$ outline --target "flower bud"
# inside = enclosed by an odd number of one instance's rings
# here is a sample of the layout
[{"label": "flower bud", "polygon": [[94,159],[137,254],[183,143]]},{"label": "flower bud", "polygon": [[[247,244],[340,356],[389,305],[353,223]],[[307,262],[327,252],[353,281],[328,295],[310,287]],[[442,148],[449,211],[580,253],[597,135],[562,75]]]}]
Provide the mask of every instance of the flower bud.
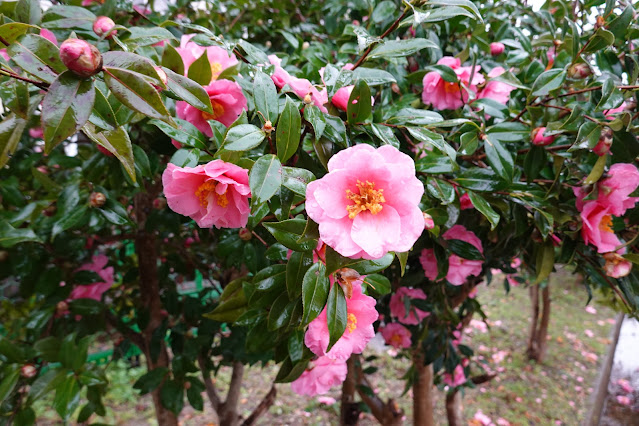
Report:
[{"label": "flower bud", "polygon": [[32,378],[36,376],[37,375],[37,371],[36,367],[32,364],[26,364],[21,367],[20,373],[23,377],[28,378]]},{"label": "flower bud", "polygon": [[609,152],[611,148],[613,141],[613,133],[612,128],[604,127],[601,132],[600,138],[597,144],[593,149],[593,152],[599,156],[603,156]]},{"label": "flower bud", "polygon": [[191,388],[191,382],[187,381],[185,382],[184,382],[183,386],[185,390],[187,390]]},{"label": "flower bud", "polygon": [[556,136],[552,135],[548,136],[544,136],[544,132],[546,131],[546,127],[537,127],[532,131],[531,136],[532,144],[538,146],[545,146],[549,145],[554,142]]},{"label": "flower bud", "polygon": [[9,255],[8,251],[4,250],[0,250],[0,263],[6,261],[8,259]]},{"label": "flower bud", "polygon": [[96,47],[83,40],[75,39],[67,39],[60,45],[60,58],[67,68],[80,77],[87,78],[99,72],[102,67],[102,56]]},{"label": "flower bud", "polygon": [[261,129],[265,132],[269,134],[274,130],[274,128],[271,121],[269,120],[267,120]]},{"label": "flower bud", "polygon": [[44,209],[42,213],[43,213],[43,215],[47,217],[51,217],[55,215],[57,211],[57,209],[56,205],[50,205],[50,206]]},{"label": "flower bud", "polygon": [[615,278],[620,278],[628,275],[632,268],[632,263],[624,258],[620,255],[614,252],[610,252],[603,255],[606,262],[604,266],[605,273],[609,276]]},{"label": "flower bud", "polygon": [[[168,81],[168,77],[166,73],[162,68],[158,66],[154,66],[159,78],[165,86],[167,85]],[[152,84],[155,89],[159,92],[160,92],[164,89],[156,84]]]},{"label": "flower bud", "polygon": [[252,238],[252,232],[247,228],[241,228],[238,233],[239,234],[239,238],[244,241],[250,241]]},{"label": "flower bud", "polygon": [[310,43],[306,41],[302,43],[302,49],[305,50],[309,48],[310,47]]},{"label": "flower bud", "polygon": [[108,150],[102,146],[101,145],[97,145],[97,149],[105,155],[108,156],[112,157],[115,155],[112,153]]},{"label": "flower bud", "polygon": [[265,47],[270,48],[272,47],[272,42],[269,40],[268,39],[265,43]]},{"label": "flower bud", "polygon": [[583,63],[576,63],[571,66],[568,71],[568,76],[573,79],[578,80],[584,79],[592,75],[592,70],[587,64]]},{"label": "flower bud", "polygon": [[100,192],[92,192],[90,195],[89,199],[89,203],[91,207],[97,208],[101,207],[105,204],[106,200],[106,195]]},{"label": "flower bud", "polygon": [[492,56],[498,56],[502,54],[504,52],[505,48],[504,44],[500,42],[494,42],[490,44],[490,52]]},{"label": "flower bud", "polygon": [[98,37],[103,37],[107,39],[110,38],[118,32],[112,29],[115,27],[115,22],[110,18],[106,16],[99,16],[94,22],[93,26],[93,30]]},{"label": "flower bud", "polygon": [[165,208],[167,204],[167,202],[165,198],[159,197],[153,200],[153,208],[157,210],[161,210]]},{"label": "flower bud", "polygon": [[57,303],[56,307],[56,311],[58,315],[65,315],[67,312],[68,314],[69,307],[67,302],[65,301],[61,301]]},{"label": "flower bud", "polygon": [[424,212],[423,214],[425,226],[425,229],[429,230],[434,228],[435,226],[434,221],[431,215],[427,213]]},{"label": "flower bud", "polygon": [[303,99],[303,103],[306,105],[310,105],[312,102],[312,97],[310,93],[309,93],[305,95]]}]

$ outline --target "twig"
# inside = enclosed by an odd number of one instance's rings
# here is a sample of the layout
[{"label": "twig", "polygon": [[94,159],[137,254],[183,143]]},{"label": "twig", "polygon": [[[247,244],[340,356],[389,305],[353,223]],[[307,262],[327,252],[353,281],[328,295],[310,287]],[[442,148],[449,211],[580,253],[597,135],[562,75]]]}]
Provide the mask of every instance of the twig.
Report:
[{"label": "twig", "polygon": [[259,417],[270,408],[275,401],[277,394],[275,384],[272,385],[269,391],[250,415],[242,424],[242,426],[250,426],[254,425]]},{"label": "twig", "polygon": [[0,36],[0,42],[4,44],[5,46],[9,46],[10,44],[6,39]]},{"label": "twig", "polygon": [[[548,108],[552,108],[561,110],[567,112],[571,113],[574,111],[570,108],[561,106],[551,105],[543,103],[541,103],[538,105]],[[595,123],[599,124],[601,123],[597,120],[589,116],[584,114],[583,116],[587,119]]]},{"label": "twig", "polygon": [[[406,6],[403,12],[380,37],[380,41],[390,34],[390,33],[396,29],[403,18],[408,14],[409,8],[410,7]],[[354,65],[352,69],[354,70],[360,66],[365,60],[371,51],[375,43],[372,43],[367,49],[364,53]]]},{"label": "twig", "polygon": [[49,84],[30,79],[0,68],[0,75],[4,75],[18,80],[30,83],[38,87],[43,90],[48,90],[49,86]]}]

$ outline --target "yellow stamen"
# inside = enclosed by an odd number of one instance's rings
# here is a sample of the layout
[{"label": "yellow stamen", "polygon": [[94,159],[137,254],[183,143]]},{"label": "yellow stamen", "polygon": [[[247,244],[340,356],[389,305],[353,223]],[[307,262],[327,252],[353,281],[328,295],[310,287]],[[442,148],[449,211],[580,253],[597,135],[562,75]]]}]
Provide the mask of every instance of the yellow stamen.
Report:
[{"label": "yellow stamen", "polygon": [[228,206],[228,200],[226,195],[226,191],[222,194],[216,194],[215,189],[216,185],[214,181],[208,181],[200,185],[196,191],[195,195],[200,201],[200,205],[205,208],[208,207],[208,198],[210,194],[214,194],[216,197],[218,205],[224,208]]},{"label": "yellow stamen", "polygon": [[612,233],[614,232],[612,228],[612,219],[611,215],[605,215],[601,220],[601,221],[599,225],[599,229],[602,231]]},{"label": "yellow stamen", "polygon": [[444,88],[446,93],[458,93],[460,90],[459,84],[457,83],[445,82],[444,84]]},{"label": "yellow stamen", "polygon": [[211,66],[212,78],[213,80],[217,79],[217,78],[222,71],[222,67],[220,63],[218,62],[214,62],[210,64]]},{"label": "yellow stamen", "polygon": [[351,334],[357,327],[357,319],[355,315],[351,313],[350,312],[347,316],[347,324],[346,328]]},{"label": "yellow stamen", "polygon": [[224,107],[220,104],[212,101],[212,105],[213,113],[202,112],[201,114],[204,119],[207,120],[214,120],[223,115],[225,110],[224,111]]},{"label": "yellow stamen", "polygon": [[365,184],[358,180],[356,185],[359,193],[354,193],[350,190],[346,190],[346,197],[355,203],[346,207],[349,214],[349,218],[353,219],[361,212],[367,210],[374,214],[381,212],[383,208],[382,203],[384,203],[385,199],[383,195],[383,189],[375,190],[375,184],[366,180]]},{"label": "yellow stamen", "polygon": [[402,336],[398,334],[395,334],[390,338],[390,342],[391,346],[398,347],[400,347],[402,344]]}]

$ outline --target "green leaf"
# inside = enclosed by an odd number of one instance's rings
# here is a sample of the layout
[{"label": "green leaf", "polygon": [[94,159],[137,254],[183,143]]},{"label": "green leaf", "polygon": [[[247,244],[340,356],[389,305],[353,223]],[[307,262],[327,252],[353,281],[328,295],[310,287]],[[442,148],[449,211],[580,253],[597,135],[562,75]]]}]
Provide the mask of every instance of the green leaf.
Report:
[{"label": "green leaf", "polygon": [[484,141],[484,149],[486,153],[488,162],[492,169],[503,179],[508,182],[512,182],[514,171],[514,161],[510,153],[498,140],[487,135]]},{"label": "green leaf", "polygon": [[73,228],[82,223],[85,218],[85,216],[88,212],[88,205],[82,205],[65,215],[53,225],[51,233],[51,238],[53,239],[62,232],[69,229]]},{"label": "green leaf", "polygon": [[348,268],[356,270],[360,274],[365,275],[381,271],[391,265],[395,257],[392,253],[388,253],[379,259],[371,260],[354,259],[343,257],[333,249],[327,246],[326,249],[326,273],[329,275],[341,268]]},{"label": "green leaf", "polygon": [[167,76],[167,88],[179,98],[200,110],[209,113],[213,113],[211,102],[209,96],[206,91],[201,85],[190,79],[174,72],[167,68],[163,68],[163,69]]},{"label": "green leaf", "polygon": [[316,240],[308,240],[302,241],[302,236],[306,227],[307,221],[303,219],[289,219],[279,222],[264,222],[263,225],[279,242],[291,250],[304,252],[315,249],[317,242]]},{"label": "green leaf", "polygon": [[629,25],[632,20],[634,13],[634,8],[630,5],[628,5],[619,16],[615,17],[606,28],[618,39],[624,39],[626,31],[629,30]]},{"label": "green leaf", "polygon": [[1,37],[10,44],[11,44],[19,37],[26,33],[31,28],[35,26],[20,22],[10,22],[0,25],[0,37]]},{"label": "green leaf", "polygon": [[185,70],[184,63],[182,58],[175,48],[171,45],[167,43],[165,46],[162,57],[161,64],[164,68],[168,68],[175,73],[181,75],[185,75]]},{"label": "green leaf", "polygon": [[96,19],[96,16],[86,8],[77,6],[56,5],[46,10],[43,19],[43,26],[48,29],[52,29],[67,30],[67,32],[72,29],[77,30],[93,35],[92,28],[93,24]]},{"label": "green leaf", "polygon": [[494,230],[500,220],[500,216],[484,198],[478,194],[472,191],[466,191],[474,207],[487,218],[491,225],[491,230]]},{"label": "green leaf", "polygon": [[425,71],[430,72],[436,72],[447,82],[453,83],[457,83],[458,79],[457,75],[453,69],[446,65],[440,64],[436,64],[425,67]]},{"label": "green leaf", "polygon": [[93,126],[88,124],[84,126],[83,131],[89,138],[115,155],[120,161],[125,170],[134,183],[136,182],[135,165],[131,141],[127,132],[124,127],[119,127],[112,131],[107,131],[96,133]]},{"label": "green leaf", "polygon": [[4,248],[10,248],[17,244],[24,242],[35,242],[42,243],[41,239],[36,235],[32,229],[26,228],[14,228],[7,222],[3,220],[0,220],[0,246]]},{"label": "green leaf", "polygon": [[441,135],[431,130],[427,129],[423,127],[406,127],[410,134],[418,140],[434,147],[441,151],[443,153],[450,157],[453,162],[456,160],[456,153],[455,149],[448,144]]},{"label": "green leaf", "polygon": [[313,173],[308,170],[302,168],[286,167],[285,165],[282,169],[282,185],[295,193],[304,197],[306,196],[306,190],[307,184],[316,179]]},{"label": "green leaf", "polygon": [[263,203],[267,201],[278,191],[282,181],[282,167],[280,161],[275,155],[268,154],[259,158],[255,163],[250,171],[249,182],[251,190],[252,198],[256,203]]},{"label": "green leaf", "polygon": [[[279,106],[277,90],[270,76],[258,69],[255,76],[253,88],[253,93],[256,111],[261,112],[265,118],[265,120],[269,120],[274,126],[278,120],[279,110]],[[287,104],[288,106],[289,100],[287,96]],[[298,116],[300,112],[296,109]]]},{"label": "green leaf", "polygon": [[599,28],[593,35],[590,40],[590,41],[582,53],[588,53],[597,52],[603,50],[614,43],[615,37],[613,33],[609,31],[604,28]]},{"label": "green leaf", "polygon": [[363,283],[368,286],[372,289],[370,291],[374,292],[376,295],[380,297],[390,293],[391,291],[391,284],[389,279],[383,275],[379,274],[370,274],[365,277]]},{"label": "green leaf", "polygon": [[553,269],[554,265],[555,255],[555,251],[552,239],[548,239],[543,245],[538,247],[536,259],[536,268],[537,276],[535,281],[533,285],[536,285],[548,278]]},{"label": "green leaf", "polygon": [[243,279],[241,278],[230,282],[224,289],[222,294],[220,297],[220,303],[213,311],[203,315],[207,318],[221,322],[234,322],[247,310],[247,299],[243,289]]},{"label": "green leaf", "polygon": [[308,360],[301,360],[295,363],[291,361],[290,357],[286,357],[286,358],[282,363],[282,365],[275,378],[275,383],[289,383],[297,379],[305,371],[308,364]]},{"label": "green leaf", "polygon": [[412,38],[414,39],[402,40],[393,40],[387,41],[382,44],[380,44],[373,49],[366,59],[384,58],[385,59],[399,57],[406,57],[426,48],[440,49],[440,47],[435,43],[429,40],[422,38]]},{"label": "green leaf", "polygon": [[142,74],[122,68],[112,68],[105,66],[103,69],[104,80],[114,96],[121,102],[128,107],[142,114],[151,118],[155,118],[173,124],[173,121],[159,95],[157,90]]},{"label": "green leaf", "polygon": [[538,146],[532,146],[530,150],[526,155],[524,162],[524,173],[525,173],[527,182],[530,183],[538,176],[542,169],[546,166],[547,156],[546,151],[544,147]]},{"label": "green leaf", "polygon": [[142,396],[158,388],[168,373],[168,369],[165,367],[158,367],[149,371],[142,376],[137,380],[133,386],[133,388],[139,391]]},{"label": "green leaf", "polygon": [[289,301],[288,293],[283,293],[273,302],[269,312],[267,324],[269,331],[276,331],[290,322],[292,312],[296,302]]},{"label": "green leaf", "polygon": [[147,46],[166,40],[174,40],[175,36],[168,30],[159,26],[151,27],[131,26],[127,28],[128,34],[124,34],[121,39],[131,50],[135,50],[138,46]]},{"label": "green leaf", "polygon": [[284,163],[295,154],[300,143],[301,129],[301,117],[298,109],[287,95],[285,105],[280,118],[279,123],[276,129],[276,135],[277,155],[281,162]]},{"label": "green leaf", "polygon": [[561,69],[551,69],[540,74],[532,85],[530,96],[541,96],[546,95],[550,92],[559,88],[562,87],[566,77],[566,71]]},{"label": "green leaf", "polygon": [[312,253],[306,252],[298,252],[296,251],[291,254],[286,266],[286,283],[288,296],[290,300],[295,300],[302,294],[302,283],[305,274],[313,263],[313,258]]},{"label": "green leaf", "polygon": [[185,120],[175,119],[178,126],[177,129],[162,121],[154,120],[149,121],[149,124],[155,125],[157,127],[164,133],[171,138],[185,145],[204,150],[206,150],[209,142],[207,137],[199,131],[199,129],[189,122]]},{"label": "green leaf", "polygon": [[226,134],[222,148],[229,151],[248,151],[260,145],[266,136],[264,131],[257,127],[251,124],[241,124],[230,128]]},{"label": "green leaf", "polygon": [[160,393],[160,400],[163,406],[172,412],[177,415],[181,412],[184,404],[184,389],[183,385],[175,380],[167,380],[162,385]]},{"label": "green leaf", "polygon": [[497,76],[489,79],[488,78],[487,82],[493,81],[505,83],[516,88],[526,90],[530,90],[529,87],[521,83],[519,79],[510,71],[507,71]]},{"label": "green leaf", "polygon": [[34,25],[39,25],[42,17],[42,12],[39,0],[19,0],[16,5],[15,12],[16,20]]},{"label": "green leaf", "polygon": [[601,136],[601,128],[598,124],[591,121],[586,121],[580,126],[575,143],[568,150],[571,151],[578,149],[593,149],[597,144]]},{"label": "green leaf", "polygon": [[32,34],[28,34],[21,37],[8,47],[7,51],[12,60],[22,69],[45,82],[52,83],[59,74],[67,70],[66,66],[62,63],[59,57],[59,49],[55,44],[41,36]]},{"label": "green leaf", "polygon": [[60,416],[65,420],[71,416],[80,403],[80,392],[81,388],[75,376],[73,375],[68,375],[60,385],[56,387],[56,392],[53,403],[53,407]]},{"label": "green leaf", "polygon": [[20,366],[17,364],[12,364],[13,368],[6,374],[5,374],[4,378],[0,384],[0,404],[2,404],[5,400],[11,393],[17,383],[20,376]]},{"label": "green leaf", "polygon": [[406,268],[406,266],[408,258],[408,252],[404,252],[398,253],[396,252],[395,254],[398,259],[400,263],[400,268],[401,276],[404,276]]},{"label": "green leaf", "polygon": [[329,342],[326,351],[328,352],[333,346],[345,333],[347,324],[347,306],[345,296],[341,285],[335,283],[330,290],[327,301],[327,322],[329,334]]},{"label": "green leaf", "polygon": [[434,153],[429,153],[424,157],[417,160],[415,164],[416,170],[418,172],[435,174],[442,173],[450,173],[454,171],[458,168],[457,163],[452,161],[450,157],[438,155]]},{"label": "green leaf", "polygon": [[161,80],[153,62],[147,58],[130,52],[112,51],[107,51],[102,55],[103,59],[103,67],[111,69],[121,69],[136,73],[144,76],[154,84],[161,88],[165,88],[165,83]]},{"label": "green leaf", "polygon": [[400,148],[400,143],[393,131],[392,127],[381,125],[383,124],[372,123],[371,128],[374,135],[381,140],[383,144],[391,145],[398,149]]},{"label": "green leaf", "polygon": [[305,274],[302,283],[302,295],[303,309],[302,324],[306,325],[316,318],[321,312],[326,304],[330,287],[329,280],[325,273],[326,269],[323,263],[319,262],[311,266]]},{"label": "green leaf", "polygon": [[304,108],[304,119],[312,125],[315,136],[315,139],[320,139],[326,127],[326,120],[323,114],[317,106],[312,104],[308,105]]},{"label": "green leaf", "polygon": [[452,239],[447,241],[448,245],[448,249],[456,255],[464,259],[471,260],[484,260],[482,253],[473,245],[467,242],[460,240]]},{"label": "green leaf", "polygon": [[212,72],[211,65],[209,61],[207,52],[205,50],[201,56],[190,65],[188,71],[188,77],[192,80],[204,86],[210,84],[212,79]]},{"label": "green leaf", "polygon": [[357,81],[349,98],[347,108],[347,115],[349,124],[353,125],[353,124],[366,121],[371,114],[372,109],[371,100],[371,94],[370,89],[364,80]]},{"label": "green leaf", "polygon": [[70,71],[66,71],[58,76],[51,85],[44,98],[42,105],[42,123],[44,132],[45,148],[45,153],[49,154],[61,142],[76,133],[88,120],[95,102],[95,89],[92,81],[80,79]]},{"label": "green leaf", "polygon": [[89,119],[89,121],[99,128],[107,130],[114,130],[118,126],[113,109],[112,108],[106,97],[98,87],[95,87],[95,101],[93,110]]},{"label": "green leaf", "polygon": [[444,204],[449,204],[453,202],[456,194],[455,189],[453,185],[444,180],[429,177],[427,183],[426,188],[429,193],[433,196],[439,199]]},{"label": "green leaf", "polygon": [[606,156],[602,156],[598,158],[598,159],[593,168],[589,174],[584,181],[584,185],[590,185],[596,183],[600,179],[604,172],[607,160]]},{"label": "green leaf", "polygon": [[446,7],[457,6],[465,9],[472,13],[476,19],[482,21],[482,17],[476,5],[472,1],[468,0],[429,0],[428,3],[430,5],[444,6]]},{"label": "green leaf", "polygon": [[26,126],[27,121],[18,117],[14,114],[9,114],[0,124],[0,167],[4,167],[7,163],[10,155],[14,152],[18,145],[23,132]]},{"label": "green leaf", "polygon": [[395,78],[392,74],[387,71],[382,70],[373,68],[358,67],[353,73],[352,76],[354,81],[362,80],[366,82],[368,86],[376,86],[396,82]]}]

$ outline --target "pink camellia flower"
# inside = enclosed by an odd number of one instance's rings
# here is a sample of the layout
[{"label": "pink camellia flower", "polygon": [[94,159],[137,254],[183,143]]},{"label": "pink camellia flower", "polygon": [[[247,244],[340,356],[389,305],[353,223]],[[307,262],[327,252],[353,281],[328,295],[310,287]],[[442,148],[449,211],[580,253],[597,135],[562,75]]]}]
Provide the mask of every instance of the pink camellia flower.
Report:
[{"label": "pink camellia flower", "polygon": [[604,115],[609,119],[614,119],[615,114],[621,113],[622,112],[626,110],[627,106],[626,102],[624,101],[619,107],[610,109],[604,111]]},{"label": "pink camellia flower", "polygon": [[113,36],[117,34],[117,31],[113,30],[115,26],[115,22],[110,18],[106,16],[99,16],[94,22],[93,26],[93,30],[95,34],[106,39],[112,38]]},{"label": "pink camellia flower", "polygon": [[443,373],[443,382],[451,387],[456,387],[461,385],[465,383],[467,379],[464,373],[464,370],[461,364],[458,364],[454,370],[453,374],[447,373]]},{"label": "pink camellia flower", "polygon": [[322,356],[315,360],[309,362],[309,365],[299,378],[291,383],[291,387],[293,391],[300,395],[313,396],[326,393],[329,389],[342,383],[345,379],[347,375],[347,366],[345,360],[339,360],[330,358],[326,356]]},{"label": "pink camellia flower", "polygon": [[354,353],[361,353],[367,344],[375,335],[373,324],[378,319],[378,314],[375,308],[376,303],[375,299],[362,293],[361,280],[351,282],[353,291],[351,297],[346,299],[347,307],[347,325],[343,335],[327,353],[329,338],[327,319],[327,308],[325,307],[321,314],[311,322],[305,335],[305,344],[312,352],[319,356],[326,356],[333,359],[346,360]]},{"label": "pink camellia flower", "polygon": [[490,44],[490,52],[492,56],[498,56],[502,54],[504,52],[505,48],[504,44],[500,42],[494,42]]},{"label": "pink camellia flower", "polygon": [[622,405],[629,406],[632,404],[632,401],[630,397],[623,395],[617,395],[616,398],[617,402]]},{"label": "pink camellia flower", "polygon": [[457,109],[463,106],[468,101],[469,95],[466,88],[469,88],[471,92],[477,93],[477,85],[484,83],[484,78],[480,73],[480,67],[476,65],[472,82],[469,81],[472,70],[472,66],[462,67],[459,59],[452,57],[443,57],[436,63],[448,66],[453,69],[456,74],[459,81],[458,83],[446,82],[437,71],[428,72],[423,79],[423,85],[422,100],[424,104],[431,105],[438,110]]},{"label": "pink camellia flower", "polygon": [[605,261],[604,270],[607,275],[614,278],[620,278],[628,275],[632,268],[632,263],[624,258],[619,254],[614,252],[610,252],[603,255]]},{"label": "pink camellia flower", "polygon": [[10,59],[10,58],[7,52],[6,48],[4,49],[0,49],[0,55],[4,60],[8,62]]},{"label": "pink camellia flower", "polygon": [[97,282],[87,285],[81,285],[74,287],[68,298],[72,300],[86,298],[100,301],[103,293],[110,289],[114,281],[114,271],[113,267],[105,267],[109,261],[106,255],[97,255],[92,258],[92,262],[83,265],[75,271],[92,271],[98,274],[103,281],[104,282]]},{"label": "pink camellia flower", "polygon": [[241,228],[246,226],[250,210],[248,200],[250,196],[250,190],[247,170],[233,164],[218,160],[213,160],[207,164],[194,167],[178,167],[173,164],[169,163],[162,177],[164,192],[169,207],[175,212],[193,218],[201,228],[208,228],[212,226],[219,228]]},{"label": "pink camellia flower", "polygon": [[[319,107],[321,111],[326,112],[328,111],[324,105],[328,102],[328,95],[326,89],[319,91],[309,80],[299,78],[292,76],[285,70],[281,66],[281,59],[274,55],[269,55],[268,58],[271,64],[275,65],[275,70],[271,76],[272,79],[278,89],[282,89],[284,86],[288,85],[294,93],[306,102],[307,100]],[[348,96],[345,101],[348,102]]]},{"label": "pink camellia flower", "polygon": [[628,380],[624,379],[620,379],[616,381],[618,382],[617,383],[625,393],[631,393],[635,390],[634,389]]},{"label": "pink camellia flower", "polygon": [[415,176],[415,167],[412,159],[388,144],[376,149],[366,144],[359,144],[336,153],[328,162],[329,174],[308,184],[306,194],[306,209],[310,218],[319,224],[320,236],[324,242],[343,256],[354,258],[379,259],[389,251],[404,252],[409,250],[424,230],[424,217],[418,206],[424,191],[423,185]]},{"label": "pink camellia flower", "polygon": [[532,144],[538,146],[545,146],[549,145],[555,141],[555,135],[544,136],[544,132],[546,131],[546,127],[538,127],[532,130],[531,136]]},{"label": "pink camellia flower", "polygon": [[[449,256],[449,268],[446,278],[448,282],[454,285],[460,285],[464,283],[469,276],[478,276],[481,274],[483,261],[479,260],[472,260],[464,259],[454,254]],[[455,239],[464,241],[472,245],[479,250],[480,253],[484,253],[481,242],[473,232],[467,230],[463,225],[455,225],[446,232],[442,237],[447,240]]]},{"label": "pink camellia flower", "polygon": [[464,193],[460,198],[460,209],[462,210],[473,209],[474,207],[468,193]]},{"label": "pink camellia flower", "polygon": [[423,249],[420,255],[419,259],[424,271],[427,278],[432,281],[435,281],[438,275],[438,265],[434,250],[432,249]]},{"label": "pink camellia flower", "polygon": [[613,141],[613,133],[612,129],[608,128],[603,128],[597,145],[593,148],[593,152],[599,156],[603,156],[609,152],[611,148]]},{"label": "pink camellia flower", "polygon": [[212,136],[213,132],[206,120],[214,120],[223,124],[228,127],[241,115],[242,111],[247,110],[247,101],[238,83],[223,79],[213,81],[210,85],[204,87],[210,98],[213,109],[213,114],[204,112],[183,101],[176,102],[176,110],[178,118],[186,120],[192,124],[208,137]]},{"label": "pink camellia flower", "polygon": [[29,136],[35,139],[43,139],[43,131],[42,127],[36,127],[34,128],[30,128],[29,130]]},{"label": "pink camellia flower", "polygon": [[411,346],[411,334],[409,330],[405,327],[398,323],[393,322],[384,326],[379,329],[386,343],[392,346],[397,349],[407,348]]},{"label": "pink camellia flower", "polygon": [[[510,93],[515,89],[515,87],[499,81],[489,80],[477,96],[477,98],[487,98],[492,99],[502,104],[506,105],[510,97]],[[505,72],[504,67],[494,67],[488,74],[489,79],[497,77]]]},{"label": "pink camellia flower", "polygon": [[396,317],[401,324],[412,325],[418,325],[426,316],[427,318],[431,313],[415,308],[409,304],[410,308],[408,313],[406,309],[406,298],[425,300],[427,295],[420,289],[416,289],[405,287],[400,287],[391,297],[389,306],[391,315],[392,317]]},{"label": "pink camellia flower", "polygon": [[582,229],[582,238],[586,244],[592,243],[597,248],[599,253],[604,253],[612,251],[621,244],[619,240],[612,229],[612,215],[610,205],[605,205],[596,200],[586,202],[583,207],[581,214],[583,224]]},{"label": "pink camellia flower", "polygon": [[66,40],[61,44],[59,54],[60,58],[66,67],[78,76],[85,78],[92,76],[101,70],[102,66],[102,57],[98,49],[94,46],[83,40],[72,38]]},{"label": "pink camellia flower", "polygon": [[[331,102],[339,109],[343,111],[347,111],[348,106],[348,102],[354,88],[354,85],[345,86],[338,89],[331,100]],[[374,99],[371,95],[371,105],[374,105]]]},{"label": "pink camellia flower", "polygon": [[639,197],[629,197],[629,195],[635,191],[639,185],[639,170],[633,164],[625,163],[616,163],[610,167],[607,178],[600,181],[598,185],[599,189],[598,200],[601,203],[610,207],[610,214],[617,216],[623,216],[628,208],[633,208],[637,201],[639,201]]},{"label": "pink camellia flower", "polygon": [[187,74],[190,65],[203,55],[206,52],[211,67],[212,77],[212,81],[217,79],[221,72],[226,69],[237,64],[238,60],[234,54],[230,54],[223,48],[216,46],[201,46],[191,41],[195,34],[190,34],[181,36],[180,45],[176,50],[182,58],[185,68],[185,74]]},{"label": "pink camellia flower", "polygon": [[556,48],[557,47],[553,46],[547,50],[546,54],[547,58],[550,63],[554,63],[554,60],[556,56]]}]

